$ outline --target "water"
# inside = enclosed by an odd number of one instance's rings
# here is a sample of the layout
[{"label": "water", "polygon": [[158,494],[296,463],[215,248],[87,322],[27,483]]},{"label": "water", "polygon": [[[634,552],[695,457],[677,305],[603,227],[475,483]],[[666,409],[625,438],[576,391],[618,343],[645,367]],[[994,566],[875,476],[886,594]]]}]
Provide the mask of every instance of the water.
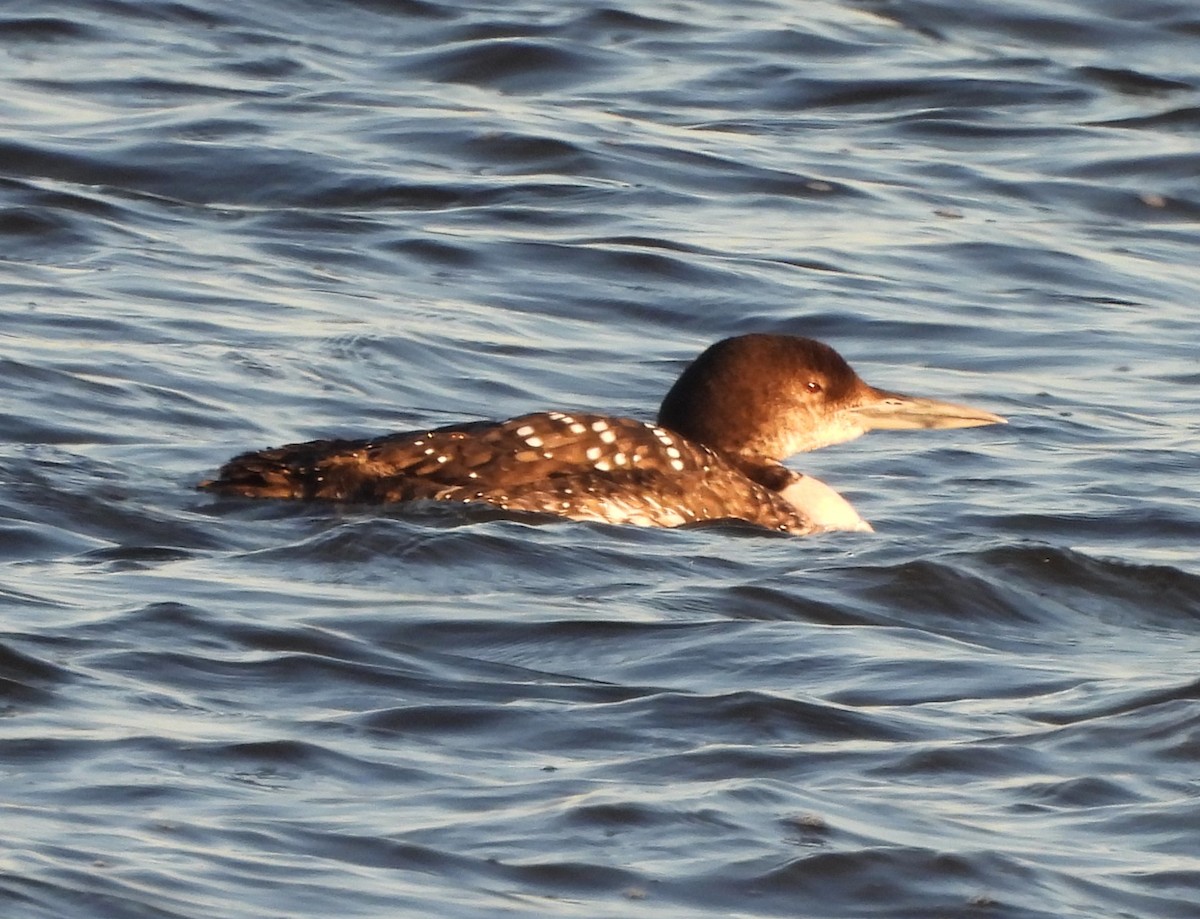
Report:
[{"label": "water", "polygon": [[[1,912],[5,917],[418,916],[1195,917],[1200,906],[1200,596],[1198,454],[1200,12],[1188,1],[667,3],[258,2],[9,1],[0,12],[0,433]],[[371,433],[558,406],[650,415],[683,362],[714,339],[757,329],[827,339],[874,384],[979,405],[1010,417],[1008,428],[872,436],[797,461],[847,493],[879,532],[790,540],[735,526],[669,532],[514,518],[486,510],[341,508],[216,500],[192,488],[235,451],[314,437]]]}]

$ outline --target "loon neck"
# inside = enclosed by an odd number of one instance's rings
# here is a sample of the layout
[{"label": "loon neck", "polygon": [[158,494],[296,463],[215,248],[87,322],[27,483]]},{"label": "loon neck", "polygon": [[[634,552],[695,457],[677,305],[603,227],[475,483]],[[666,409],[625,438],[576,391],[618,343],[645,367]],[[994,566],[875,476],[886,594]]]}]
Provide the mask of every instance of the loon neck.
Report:
[{"label": "loon neck", "polygon": [[775,492],[781,492],[798,478],[800,474],[784,466],[776,460],[760,454],[730,453],[722,451],[716,451],[728,462],[753,481]]},{"label": "loon neck", "polygon": [[735,455],[723,454],[724,458],[751,480],[778,494],[821,530],[843,530],[865,532],[874,532],[872,528],[845,498],[832,488],[816,478],[792,470],[775,461],[760,455]]}]

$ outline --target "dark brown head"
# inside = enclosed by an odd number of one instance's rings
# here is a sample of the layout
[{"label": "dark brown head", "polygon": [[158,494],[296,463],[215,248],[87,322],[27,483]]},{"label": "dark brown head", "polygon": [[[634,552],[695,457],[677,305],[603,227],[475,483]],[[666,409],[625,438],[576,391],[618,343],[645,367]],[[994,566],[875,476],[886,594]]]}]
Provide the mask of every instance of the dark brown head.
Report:
[{"label": "dark brown head", "polygon": [[775,460],[855,438],[872,429],[947,428],[1003,423],[999,416],[973,408],[879,390],[865,383],[835,350],[816,340],[784,335],[753,334],[726,339],[709,347],[680,375],[661,405],[657,423],[689,439],[726,453],[763,456]]}]

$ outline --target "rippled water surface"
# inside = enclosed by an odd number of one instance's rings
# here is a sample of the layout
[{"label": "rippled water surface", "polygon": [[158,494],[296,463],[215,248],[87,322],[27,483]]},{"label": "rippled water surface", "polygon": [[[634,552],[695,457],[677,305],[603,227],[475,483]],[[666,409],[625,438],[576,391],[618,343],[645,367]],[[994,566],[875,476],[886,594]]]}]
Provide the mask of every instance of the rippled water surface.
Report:
[{"label": "rippled water surface", "polygon": [[[393,916],[1197,917],[1200,900],[1200,427],[1200,9],[1190,0],[679,2],[655,6],[583,2],[11,0],[0,7],[0,547],[0,911],[6,919]],[[193,487],[235,451],[315,437],[375,433],[563,406],[649,416],[684,362],[716,338],[755,330],[809,335],[831,342],[874,384],[980,405],[1010,417],[1007,428],[879,434],[794,461],[845,491],[879,532],[780,539],[741,525],[662,531],[520,518],[482,509],[342,507],[213,499]]]}]

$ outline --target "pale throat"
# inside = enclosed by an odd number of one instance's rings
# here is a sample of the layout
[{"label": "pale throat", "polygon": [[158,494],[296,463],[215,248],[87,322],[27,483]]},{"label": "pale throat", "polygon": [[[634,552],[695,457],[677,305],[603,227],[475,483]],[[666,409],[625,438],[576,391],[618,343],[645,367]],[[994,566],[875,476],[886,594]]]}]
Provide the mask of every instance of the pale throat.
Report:
[{"label": "pale throat", "polygon": [[837,419],[825,423],[799,427],[782,435],[774,446],[778,452],[770,455],[787,457],[854,440],[863,435],[866,431],[861,425],[851,420]]}]

